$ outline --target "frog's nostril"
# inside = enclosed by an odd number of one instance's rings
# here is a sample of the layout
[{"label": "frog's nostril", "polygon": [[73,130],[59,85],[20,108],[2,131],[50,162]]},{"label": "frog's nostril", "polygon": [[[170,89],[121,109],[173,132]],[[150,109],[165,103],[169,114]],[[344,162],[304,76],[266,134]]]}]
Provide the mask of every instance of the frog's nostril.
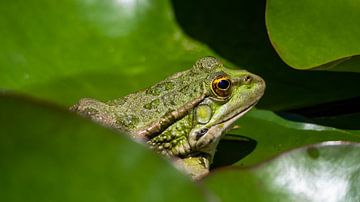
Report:
[{"label": "frog's nostril", "polygon": [[252,78],[250,75],[248,75],[244,77],[244,83],[248,84],[249,83],[251,82]]}]

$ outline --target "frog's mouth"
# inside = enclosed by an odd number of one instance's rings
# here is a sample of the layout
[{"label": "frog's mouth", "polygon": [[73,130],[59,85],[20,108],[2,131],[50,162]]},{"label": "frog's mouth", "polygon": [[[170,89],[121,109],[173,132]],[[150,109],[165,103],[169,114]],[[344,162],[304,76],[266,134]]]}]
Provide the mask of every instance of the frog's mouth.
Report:
[{"label": "frog's mouth", "polygon": [[222,136],[230,129],[231,129],[231,126],[234,122],[245,114],[252,109],[252,107],[258,102],[254,102],[254,103],[245,108],[231,116],[230,117],[223,120],[222,121],[210,126],[204,126],[203,128],[199,129],[194,129],[189,135],[189,143],[192,150],[192,151],[209,153],[210,154],[215,152],[215,149]]}]

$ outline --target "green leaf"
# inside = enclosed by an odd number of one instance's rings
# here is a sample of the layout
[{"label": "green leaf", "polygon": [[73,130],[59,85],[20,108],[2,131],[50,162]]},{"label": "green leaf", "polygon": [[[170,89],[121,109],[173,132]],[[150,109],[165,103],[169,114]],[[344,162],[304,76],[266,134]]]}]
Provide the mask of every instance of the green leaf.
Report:
[{"label": "green leaf", "polygon": [[360,191],[360,143],[332,142],[326,142],[321,144],[303,147],[280,155],[274,159],[265,163],[253,167],[243,168],[235,168],[219,170],[204,179],[203,184],[216,194],[223,201],[274,201],[359,201]]},{"label": "green leaf", "polygon": [[237,136],[241,138],[241,141],[229,143],[220,144],[214,160],[216,166],[230,165],[228,162],[243,166],[250,166],[262,162],[288,150],[306,145],[327,141],[349,141],[360,142],[360,131],[349,131],[308,123],[297,122],[289,121],[280,117],[269,111],[261,110],[253,110],[236,122],[239,127],[238,129],[230,131],[229,133],[236,137]]},{"label": "green leaf", "polygon": [[[360,27],[358,26],[360,22],[360,2],[356,0],[340,0],[324,1],[300,0],[296,1],[278,0],[267,1],[266,18],[266,23],[271,42],[282,59],[289,65],[298,69],[310,69],[316,67],[323,66],[322,69],[332,70],[338,67],[343,71],[360,72],[359,61],[349,63],[352,56],[360,55]],[[344,60],[347,64],[342,65]]]},{"label": "green leaf", "polygon": [[19,0],[15,1],[0,1],[0,42],[1,46],[0,55],[0,85],[2,89],[14,90],[50,100],[63,105],[69,105],[74,103],[82,97],[92,97],[104,100],[114,99],[154,83],[177,71],[190,67],[199,57],[213,54],[208,49],[185,37],[176,24],[168,2],[147,0],[136,1],[120,0],[68,0],[57,2],[44,0],[34,1]]},{"label": "green leaf", "polygon": [[0,121],[1,125],[0,144],[0,195],[1,201],[170,201],[205,201],[204,197],[198,186],[191,182],[189,178],[178,171],[166,161],[143,146],[132,141],[126,136],[118,134],[52,105],[21,97],[0,94]]}]

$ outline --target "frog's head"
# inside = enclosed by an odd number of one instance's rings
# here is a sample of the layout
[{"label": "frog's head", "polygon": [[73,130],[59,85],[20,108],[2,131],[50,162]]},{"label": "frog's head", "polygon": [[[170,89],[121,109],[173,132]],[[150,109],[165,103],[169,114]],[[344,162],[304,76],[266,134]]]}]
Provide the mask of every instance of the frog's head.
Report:
[{"label": "frog's head", "polygon": [[205,81],[203,82],[204,88],[207,93],[207,97],[194,108],[194,126],[189,135],[188,140],[192,151],[197,152],[203,152],[213,155],[217,145],[222,136],[231,125],[235,121],[248,111],[257,103],[264,93],[265,87],[265,83],[262,78],[245,70],[238,70],[225,68],[218,60],[212,57],[206,57],[197,61],[193,68],[194,72],[201,72],[207,74]]}]

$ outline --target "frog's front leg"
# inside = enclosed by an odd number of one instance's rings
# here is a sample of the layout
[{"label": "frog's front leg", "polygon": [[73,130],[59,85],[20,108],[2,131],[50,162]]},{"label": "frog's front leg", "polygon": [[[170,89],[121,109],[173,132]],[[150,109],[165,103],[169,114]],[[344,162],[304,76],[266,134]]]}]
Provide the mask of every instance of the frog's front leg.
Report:
[{"label": "frog's front leg", "polygon": [[83,116],[88,117],[97,122],[105,126],[110,127],[115,127],[116,121],[115,115],[111,110],[110,106],[102,102],[89,98],[83,98],[76,104],[71,107],[70,110],[78,113]]}]

